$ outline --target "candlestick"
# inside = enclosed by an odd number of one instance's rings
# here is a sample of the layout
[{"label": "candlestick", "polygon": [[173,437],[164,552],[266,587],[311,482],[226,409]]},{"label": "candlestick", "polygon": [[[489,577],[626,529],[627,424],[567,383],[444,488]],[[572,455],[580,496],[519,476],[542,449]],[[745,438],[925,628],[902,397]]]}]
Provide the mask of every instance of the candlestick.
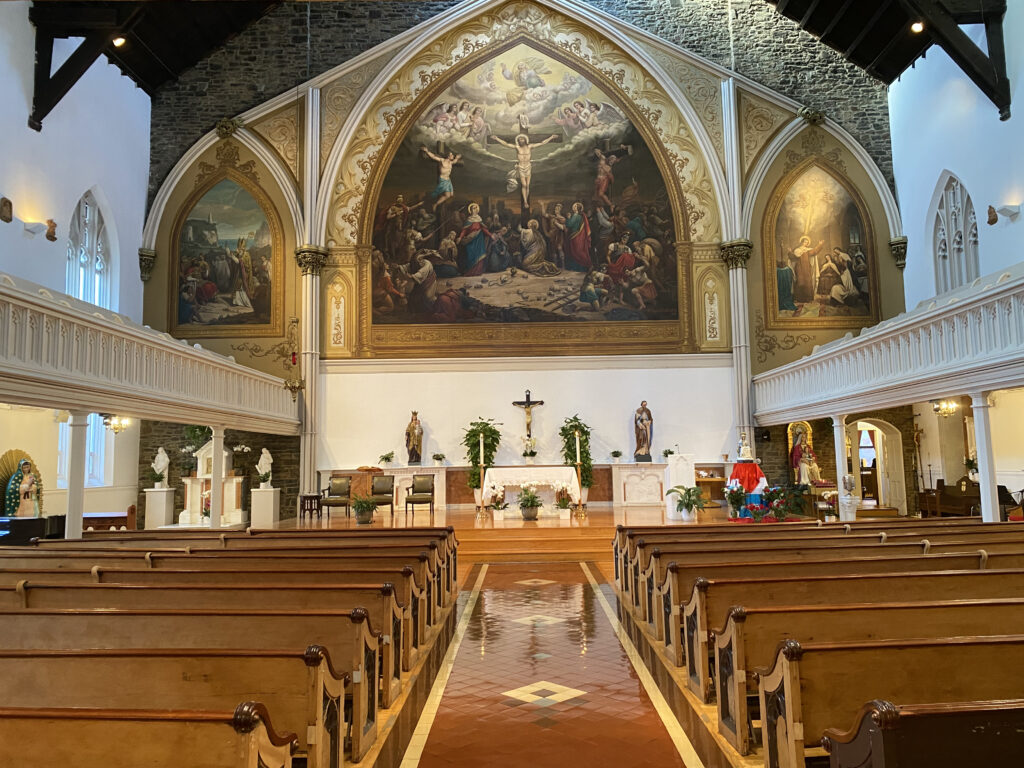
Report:
[{"label": "candlestick", "polygon": [[484,437],[482,433],[480,433],[479,438],[479,461],[481,468],[484,466]]},{"label": "candlestick", "polygon": [[577,464],[581,463],[580,454],[580,434],[577,429],[574,434],[575,434],[576,454],[576,462]]}]

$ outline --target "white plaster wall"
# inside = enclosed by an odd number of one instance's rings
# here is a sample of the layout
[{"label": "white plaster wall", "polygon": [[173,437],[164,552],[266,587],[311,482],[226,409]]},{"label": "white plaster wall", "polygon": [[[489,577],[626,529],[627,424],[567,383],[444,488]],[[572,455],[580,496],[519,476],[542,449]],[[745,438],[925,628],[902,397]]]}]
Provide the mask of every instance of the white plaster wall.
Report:
[{"label": "white plaster wall", "polygon": [[[13,201],[15,222],[0,225],[0,270],[64,291],[66,246],[71,216],[80,197],[92,188],[106,220],[114,263],[111,308],[141,322],[142,294],[137,257],[144,221],[149,159],[150,99],[104,57],[100,57],[45,119],[41,133],[28,128],[27,121],[32,103],[35,29],[28,19],[29,2],[2,2],[0,6],[0,193]],[[23,221],[44,222],[47,218],[57,221],[57,242],[48,242],[42,234],[31,236],[24,231]],[[63,61],[77,45],[77,40],[57,40],[54,48],[54,65]]]},{"label": "white plaster wall", "polygon": [[732,368],[727,365],[695,368],[643,368],[482,371],[463,370],[389,370],[386,364],[373,373],[371,363],[360,363],[356,373],[336,370],[321,374],[322,403],[317,461],[319,471],[376,464],[379,455],[394,450],[397,464],[405,464],[404,432],[412,409],[418,410],[424,426],[424,463],[431,463],[431,453],[444,452],[450,465],[468,465],[461,439],[469,422],[483,416],[501,422],[502,441],[496,461],[503,465],[523,463],[521,438],[526,434],[523,410],[510,404],[522,398],[529,387],[532,399],[546,402],[533,411],[533,433],[537,443],[537,463],[561,463],[558,430],[564,419],[577,413],[592,429],[592,450],[594,463],[610,463],[609,451],[619,449],[628,461],[635,447],[632,422],[634,411],[645,398],[654,418],[653,456],[670,447],[680,454],[693,454],[693,461],[722,461],[722,454],[734,450],[735,435]]},{"label": "white plaster wall", "polygon": [[[16,448],[26,451],[37,464],[43,484],[44,501],[43,510],[45,515],[67,514],[67,490],[57,488],[58,437],[59,423],[54,410],[5,405],[0,407],[0,455],[10,449]],[[100,487],[85,487],[84,512],[122,512],[137,501],[138,425],[134,424],[118,436],[106,433],[107,485]]]},{"label": "white plaster wall", "polygon": [[[907,308],[936,294],[932,242],[933,217],[931,213],[936,186],[944,169],[959,177],[972,197],[979,224],[980,275],[989,274],[1024,260],[1024,215],[1013,222],[1003,218],[992,227],[985,223],[987,207],[1024,204],[1024,6],[1024,2],[1007,3],[1004,31],[1007,65],[1012,95],[1011,120],[1000,122],[997,109],[937,45],[891,86],[889,101],[895,178],[905,233],[909,239],[907,263],[904,279]],[[967,31],[984,46],[984,37],[974,25]]]},{"label": "white plaster wall", "polygon": [[991,411],[992,439],[996,470],[997,482],[1006,486],[1009,491],[1014,492],[1024,489],[1024,389],[998,391],[993,397],[994,405]]}]

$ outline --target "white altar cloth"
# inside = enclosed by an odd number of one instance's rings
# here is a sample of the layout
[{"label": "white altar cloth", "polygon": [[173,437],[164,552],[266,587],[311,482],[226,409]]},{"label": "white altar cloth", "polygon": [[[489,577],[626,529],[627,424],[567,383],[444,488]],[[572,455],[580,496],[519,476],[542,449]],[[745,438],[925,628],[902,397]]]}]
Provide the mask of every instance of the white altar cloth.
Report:
[{"label": "white altar cloth", "polygon": [[491,503],[495,494],[495,489],[506,488],[505,502],[515,506],[515,495],[524,484],[533,484],[539,488],[548,488],[565,487],[573,504],[577,504],[580,499],[580,486],[575,467],[562,465],[520,465],[522,466],[490,467],[485,470],[482,486],[482,501],[485,506]]}]

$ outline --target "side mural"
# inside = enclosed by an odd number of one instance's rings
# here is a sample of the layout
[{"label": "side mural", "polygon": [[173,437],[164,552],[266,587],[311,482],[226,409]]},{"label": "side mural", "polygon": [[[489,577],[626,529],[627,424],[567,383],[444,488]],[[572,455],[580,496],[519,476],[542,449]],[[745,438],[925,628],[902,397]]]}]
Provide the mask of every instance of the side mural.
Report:
[{"label": "side mural", "polygon": [[171,334],[189,337],[279,335],[281,331],[282,251],[281,226],[270,203],[259,189],[229,175],[201,189],[185,205],[173,236],[177,301],[171,304]]},{"label": "side mural", "polygon": [[764,222],[766,306],[768,310],[770,328],[803,327],[861,327],[878,320],[879,308],[873,235],[866,210],[853,188],[829,169],[812,162],[805,163],[784,178],[771,197]]},{"label": "side mural", "polygon": [[595,84],[554,57],[520,43],[474,68],[446,86],[412,122],[384,175],[377,206],[373,240],[373,323],[378,324],[494,323],[679,320],[679,306],[673,218],[665,182],[654,155],[625,110]]}]

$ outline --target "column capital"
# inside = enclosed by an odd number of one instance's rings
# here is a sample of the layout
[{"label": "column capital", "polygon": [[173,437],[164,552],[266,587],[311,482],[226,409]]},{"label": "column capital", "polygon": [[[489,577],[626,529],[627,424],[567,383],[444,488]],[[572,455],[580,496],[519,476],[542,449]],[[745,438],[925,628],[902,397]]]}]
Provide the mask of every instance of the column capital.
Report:
[{"label": "column capital", "polygon": [[303,275],[310,274],[318,277],[322,269],[328,258],[328,249],[324,247],[310,244],[299,245],[295,250],[295,257],[298,265],[301,269]]},{"label": "column capital", "polygon": [[833,414],[831,417],[834,426],[845,426],[847,417],[847,415]]},{"label": "column capital", "polygon": [[973,392],[969,393],[971,400],[972,409],[984,408],[988,408],[992,407],[992,403],[990,399],[991,392],[984,391],[982,392]]},{"label": "column capital", "polygon": [[747,239],[736,239],[721,243],[720,250],[721,257],[729,270],[738,269],[746,269],[748,260],[751,258],[753,251],[753,243]]},{"label": "column capital", "polygon": [[153,249],[143,248],[138,248],[138,254],[140,278],[143,282],[148,282],[154,269],[157,257],[157,251]]},{"label": "column capital", "polygon": [[908,243],[908,238],[905,236],[901,236],[890,239],[889,244],[891,254],[896,263],[897,268],[902,271],[905,268]]}]

